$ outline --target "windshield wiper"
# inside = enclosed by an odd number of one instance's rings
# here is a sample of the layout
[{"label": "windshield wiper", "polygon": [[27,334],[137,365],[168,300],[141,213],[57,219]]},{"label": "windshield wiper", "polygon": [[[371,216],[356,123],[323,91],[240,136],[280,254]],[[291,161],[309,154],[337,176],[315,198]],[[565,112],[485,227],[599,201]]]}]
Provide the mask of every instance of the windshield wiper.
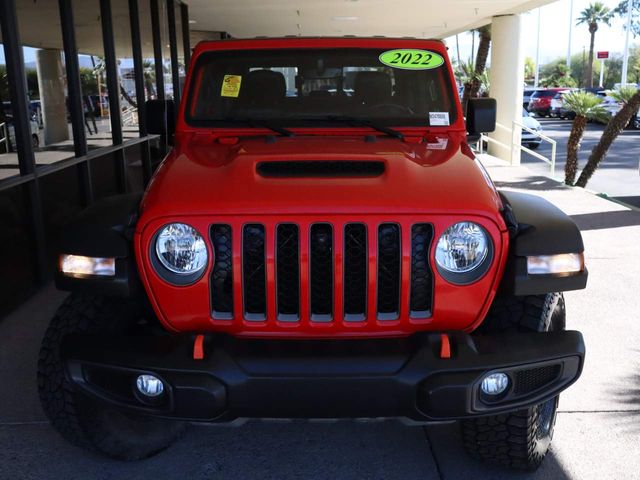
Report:
[{"label": "windshield wiper", "polygon": [[363,118],[345,115],[327,115],[321,118],[331,121],[349,123],[359,126],[363,126],[368,127],[395,138],[402,140],[404,136],[401,132],[375,123],[370,120],[364,119]]},{"label": "windshield wiper", "polygon": [[258,127],[266,128],[283,136],[290,137],[294,137],[295,135],[293,132],[285,128],[273,125],[267,121],[261,119],[245,118],[240,118],[228,117],[224,119],[225,122],[236,123],[242,123],[247,125],[253,128]]}]

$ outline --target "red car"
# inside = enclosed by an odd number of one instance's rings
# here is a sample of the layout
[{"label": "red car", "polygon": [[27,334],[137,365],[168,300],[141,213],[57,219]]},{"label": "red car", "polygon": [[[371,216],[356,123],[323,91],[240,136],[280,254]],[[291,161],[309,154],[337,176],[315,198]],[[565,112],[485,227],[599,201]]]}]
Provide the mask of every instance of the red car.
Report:
[{"label": "red car", "polygon": [[158,452],[176,440],[188,422],[230,422],[240,418],[403,418],[419,424],[461,421],[464,443],[473,456],[520,468],[537,468],[545,455],[553,433],[559,393],[579,378],[585,356],[581,333],[566,330],[563,291],[585,288],[587,278],[580,231],[560,210],[536,196],[497,190],[468,144],[495,127],[496,100],[471,99],[464,119],[446,49],[440,41],[370,38],[287,38],[219,41],[199,44],[194,52],[181,105],[175,115],[171,102],[150,101],[146,113],[150,132],[163,135],[174,145],[142,196],[131,194],[111,197],[93,205],[62,233],[57,286],[73,292],[55,315],[43,341],[38,370],[39,393],[44,410],[57,430],[67,439],[119,459],[140,459]]},{"label": "red car", "polygon": [[541,117],[546,117],[551,115],[551,103],[553,98],[560,92],[567,91],[566,87],[561,88],[549,88],[541,90],[536,90],[531,96],[527,110]]}]

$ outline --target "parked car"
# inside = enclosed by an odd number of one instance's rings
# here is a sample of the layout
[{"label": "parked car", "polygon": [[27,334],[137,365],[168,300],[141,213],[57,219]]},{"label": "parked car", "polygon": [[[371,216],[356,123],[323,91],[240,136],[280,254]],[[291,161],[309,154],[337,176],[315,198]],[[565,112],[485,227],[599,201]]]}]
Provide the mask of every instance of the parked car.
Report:
[{"label": "parked car", "polygon": [[[522,144],[533,150],[537,149],[541,143],[541,138],[537,135],[523,129],[521,136],[521,144]],[[527,111],[523,108],[523,113],[522,124],[532,130],[536,132],[542,132],[542,125],[533,117],[533,113]]]},{"label": "parked car", "polygon": [[566,91],[568,88],[547,88],[549,89],[537,90],[532,95],[527,110],[539,116],[544,117],[549,116],[551,112],[551,101],[556,94],[562,91]]},{"label": "parked car", "polygon": [[523,108],[527,111],[528,107],[531,97],[532,94],[538,90],[539,89],[530,88],[532,89],[525,89],[523,92]]},{"label": "parked car", "polygon": [[566,118],[568,112],[564,107],[565,103],[564,100],[564,96],[573,90],[565,90],[557,93],[552,99],[550,105],[550,116],[563,119]]},{"label": "parked car", "polygon": [[[32,143],[32,147],[37,150],[40,146],[40,137],[39,132],[40,128],[35,116],[30,119],[30,128]],[[7,132],[9,136],[9,140],[11,144],[11,151],[16,151],[16,145],[15,128],[13,124],[12,119],[7,119],[6,125],[7,127]],[[0,132],[0,138],[4,138],[4,132]]]},{"label": "parked car", "polygon": [[[69,441],[124,461],[150,457],[179,439],[188,422],[225,423],[244,418],[406,418],[424,424],[462,420],[463,442],[474,457],[532,471],[540,465],[553,437],[559,394],[580,378],[586,349],[580,332],[565,329],[564,291],[585,288],[584,246],[579,229],[569,217],[542,197],[496,188],[466,142],[495,129],[496,100],[472,97],[464,119],[445,45],[441,41],[383,38],[315,38],[202,41],[195,48],[180,110],[167,101],[152,100],[146,104],[148,131],[176,141],[143,195],[127,193],[97,201],[61,232],[55,285],[71,292],[53,317],[41,344],[37,384],[41,403],[54,428]],[[356,70],[352,97],[343,92],[343,75]],[[295,80],[269,68],[284,65],[299,69]],[[337,91],[315,90],[319,78]]]},{"label": "parked car", "polygon": [[618,101],[614,98],[608,95],[606,95],[603,100],[602,105],[607,112],[610,118],[617,114],[622,107],[623,103]]}]

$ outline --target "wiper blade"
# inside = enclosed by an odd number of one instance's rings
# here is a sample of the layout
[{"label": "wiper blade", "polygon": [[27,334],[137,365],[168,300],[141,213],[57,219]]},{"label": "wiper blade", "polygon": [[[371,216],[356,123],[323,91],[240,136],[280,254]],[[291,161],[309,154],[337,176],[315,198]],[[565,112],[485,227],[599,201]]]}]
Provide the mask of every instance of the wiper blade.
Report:
[{"label": "wiper blade", "polygon": [[394,129],[383,126],[369,120],[363,118],[351,116],[343,115],[326,115],[325,119],[338,122],[351,123],[358,126],[363,126],[368,127],[395,138],[402,140],[405,137],[402,133]]},{"label": "wiper blade", "polygon": [[289,137],[293,137],[296,135],[291,131],[280,126],[273,125],[269,122],[261,119],[245,118],[240,118],[228,117],[223,120],[231,123],[242,123],[247,125],[253,128],[258,127],[266,128],[275,132],[283,136]]}]

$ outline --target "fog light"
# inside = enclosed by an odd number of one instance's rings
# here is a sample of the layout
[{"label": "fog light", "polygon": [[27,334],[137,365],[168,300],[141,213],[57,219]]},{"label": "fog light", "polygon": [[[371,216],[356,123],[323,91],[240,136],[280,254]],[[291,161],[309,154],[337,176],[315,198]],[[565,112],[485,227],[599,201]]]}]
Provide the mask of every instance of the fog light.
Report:
[{"label": "fog light", "polygon": [[154,398],[160,396],[164,390],[164,386],[162,381],[158,378],[152,375],[144,374],[138,376],[136,382],[136,386],[139,392],[146,397],[150,397]]},{"label": "fog light", "polygon": [[497,372],[486,376],[482,381],[481,385],[481,389],[484,394],[493,396],[498,395],[502,393],[508,388],[509,384],[509,377],[505,373]]},{"label": "fog light", "polygon": [[81,278],[85,276],[115,276],[115,258],[92,257],[64,254],[60,256],[60,269],[63,274],[67,276]]},{"label": "fog light", "polygon": [[584,270],[584,257],[583,253],[570,253],[566,254],[533,256],[527,257],[527,272],[531,275],[544,275],[548,274],[565,275],[577,273]]}]

